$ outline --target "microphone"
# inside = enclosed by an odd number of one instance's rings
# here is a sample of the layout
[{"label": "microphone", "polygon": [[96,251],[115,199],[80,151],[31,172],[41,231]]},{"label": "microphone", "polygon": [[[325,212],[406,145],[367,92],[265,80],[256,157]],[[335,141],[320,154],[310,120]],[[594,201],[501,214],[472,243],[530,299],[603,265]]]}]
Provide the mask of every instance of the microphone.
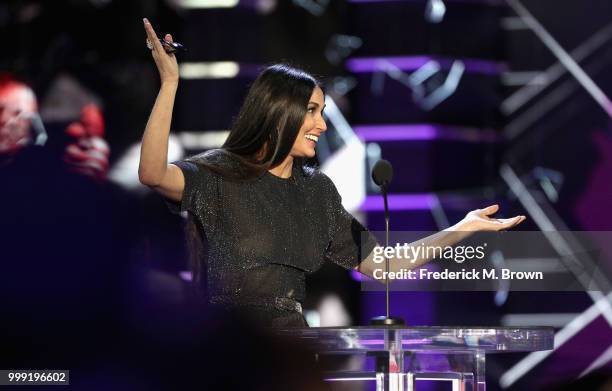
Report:
[{"label": "microphone", "polygon": [[[388,205],[388,201],[387,188],[393,178],[393,169],[391,163],[386,160],[382,159],[376,162],[372,170],[372,178],[375,184],[380,186],[384,201],[385,217],[385,230],[386,236],[385,247],[389,247],[389,225],[390,215]],[[386,316],[381,316],[371,319],[370,324],[374,325],[391,326],[404,325],[405,323],[403,319],[396,317],[390,317],[389,290],[389,278],[387,278],[385,282],[386,300]],[[385,271],[389,272],[389,259],[385,257]]]},{"label": "microphone", "polygon": [[372,178],[376,185],[380,186],[384,201],[385,217],[386,226],[387,240],[386,246],[388,246],[389,220],[390,216],[388,205],[387,187],[393,178],[393,169],[391,164],[388,160],[381,159],[376,162],[372,170]]},{"label": "microphone", "polygon": [[159,40],[162,45],[162,46],[167,53],[174,53],[178,51],[186,52],[187,51],[186,47],[178,42],[173,42],[167,41],[164,39],[159,38]]},{"label": "microphone", "polygon": [[390,183],[393,178],[393,170],[392,166],[389,161],[382,159],[377,161],[374,166],[372,172],[372,178],[376,185],[380,186],[381,188],[385,188],[385,194],[386,192],[386,186]]}]

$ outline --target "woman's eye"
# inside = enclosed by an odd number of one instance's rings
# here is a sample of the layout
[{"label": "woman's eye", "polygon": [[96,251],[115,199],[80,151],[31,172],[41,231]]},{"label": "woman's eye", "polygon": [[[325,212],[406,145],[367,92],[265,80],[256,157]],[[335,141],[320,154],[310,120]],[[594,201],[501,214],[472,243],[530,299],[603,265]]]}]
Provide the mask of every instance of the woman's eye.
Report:
[{"label": "woman's eye", "polygon": [[316,108],[308,108],[308,110],[306,110],[310,113],[313,113],[315,109]]}]

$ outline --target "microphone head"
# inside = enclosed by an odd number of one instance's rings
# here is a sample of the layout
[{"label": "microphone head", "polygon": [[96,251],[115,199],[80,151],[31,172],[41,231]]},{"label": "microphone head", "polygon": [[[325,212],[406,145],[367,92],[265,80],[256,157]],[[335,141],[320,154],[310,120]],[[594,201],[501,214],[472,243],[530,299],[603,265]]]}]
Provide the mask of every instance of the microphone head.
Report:
[{"label": "microphone head", "polygon": [[379,186],[383,186],[388,185],[391,181],[393,177],[393,169],[391,163],[386,160],[382,159],[377,161],[374,166],[372,170],[372,177],[374,182]]}]

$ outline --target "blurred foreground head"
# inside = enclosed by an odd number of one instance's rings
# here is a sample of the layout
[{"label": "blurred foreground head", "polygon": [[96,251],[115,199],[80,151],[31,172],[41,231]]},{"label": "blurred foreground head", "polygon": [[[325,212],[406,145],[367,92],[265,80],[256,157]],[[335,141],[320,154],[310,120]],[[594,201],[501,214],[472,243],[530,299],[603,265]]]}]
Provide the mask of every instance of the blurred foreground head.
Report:
[{"label": "blurred foreground head", "polygon": [[31,133],[32,119],[38,110],[38,106],[35,95],[31,88],[25,84],[18,81],[7,75],[4,75],[0,77],[0,155],[6,155],[15,153],[28,144],[32,137]]}]

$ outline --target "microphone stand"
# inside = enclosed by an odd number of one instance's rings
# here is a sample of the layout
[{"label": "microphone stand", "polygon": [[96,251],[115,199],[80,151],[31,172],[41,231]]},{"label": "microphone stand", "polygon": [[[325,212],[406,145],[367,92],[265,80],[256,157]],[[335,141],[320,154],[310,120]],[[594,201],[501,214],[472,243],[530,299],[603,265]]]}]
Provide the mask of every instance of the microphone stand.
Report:
[{"label": "microphone stand", "polygon": [[[370,324],[376,326],[394,326],[403,325],[406,323],[402,318],[390,316],[390,299],[389,301],[390,294],[388,273],[389,271],[389,263],[390,261],[385,252],[385,271],[387,272],[385,282],[386,306],[386,316],[380,316],[371,319]],[[390,216],[388,204],[387,182],[384,182],[381,186],[381,191],[384,199],[385,219],[385,248],[388,248],[390,235],[390,224],[389,226]]]}]

